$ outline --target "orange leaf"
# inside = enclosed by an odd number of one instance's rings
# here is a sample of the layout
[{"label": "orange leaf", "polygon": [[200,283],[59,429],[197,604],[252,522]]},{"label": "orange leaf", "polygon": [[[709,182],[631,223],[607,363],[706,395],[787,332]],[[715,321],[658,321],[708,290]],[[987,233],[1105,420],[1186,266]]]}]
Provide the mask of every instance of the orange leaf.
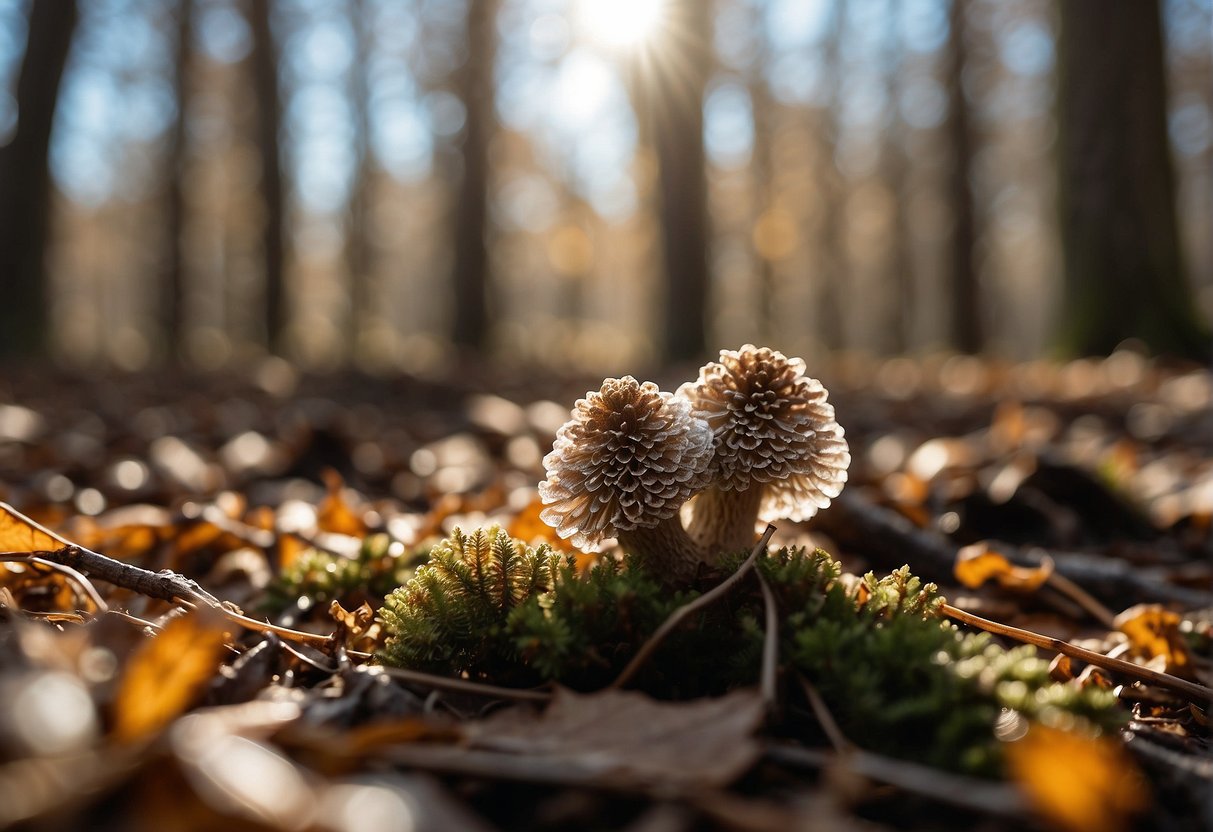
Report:
[{"label": "orange leaf", "polygon": [[173,621],[158,635],[141,645],[129,662],[122,679],[114,703],[114,738],[121,742],[133,742],[158,732],[191,706],[205,684],[213,678],[221,661],[226,637],[223,618],[213,611],[201,609]]},{"label": "orange leaf", "polygon": [[367,536],[368,528],[362,517],[349,505],[344,496],[345,486],[340,474],[332,469],[325,469],[323,476],[327,489],[327,494],[318,507],[317,514],[317,525],[322,530],[361,538]]},{"label": "orange leaf", "polygon": [[1133,760],[1117,741],[1107,738],[1093,738],[1044,726],[1038,723],[1033,725],[1023,738],[1005,746],[1010,775],[1020,784],[1042,815],[1059,828],[1068,832],[1118,832],[1127,828],[1132,816],[1148,807],[1150,799],[1145,783]]},{"label": "orange leaf", "polygon": [[1132,655],[1150,659],[1163,656],[1167,673],[1192,679],[1192,657],[1179,629],[1181,619],[1179,615],[1156,604],[1141,604],[1125,610],[1113,620],[1114,626],[1128,637]]},{"label": "orange leaf", "polygon": [[536,496],[520,511],[515,516],[506,530],[509,536],[529,543],[544,542],[559,550],[572,553],[578,552],[569,540],[560,538],[555,531],[541,519],[540,513],[544,507],[540,499]]},{"label": "orange leaf", "polygon": [[1047,559],[1035,568],[1014,566],[1002,555],[980,542],[963,548],[958,552],[954,568],[954,576],[964,586],[974,589],[993,579],[1003,588],[1027,592],[1035,591],[1048,580],[1053,571],[1053,562]]},{"label": "orange leaf", "polygon": [[25,553],[39,551],[55,551],[71,545],[67,540],[50,531],[4,503],[0,503],[0,552]]}]

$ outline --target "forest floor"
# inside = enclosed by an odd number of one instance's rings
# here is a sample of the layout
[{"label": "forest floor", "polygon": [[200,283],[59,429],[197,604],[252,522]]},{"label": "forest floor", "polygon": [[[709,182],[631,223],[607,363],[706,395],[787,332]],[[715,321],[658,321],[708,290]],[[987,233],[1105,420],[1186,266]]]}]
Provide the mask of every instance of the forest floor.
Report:
[{"label": "forest floor", "polygon": [[909,567],[964,612],[1145,668],[1163,684],[1041,648],[1056,680],[1113,689],[1126,713],[1111,756],[1062,744],[1038,748],[1032,774],[983,781],[856,749],[828,727],[796,735],[780,727],[780,713],[828,723],[773,655],[771,679],[717,699],[660,702],[626,691],[508,690],[477,680],[377,669],[372,655],[383,637],[371,613],[383,600],[372,592],[282,599],[284,574],[312,549],[353,558],[366,535],[383,532],[402,550],[461,528],[499,524],[516,537],[559,543],[537,517],[542,458],[575,401],[600,381],[539,373],[459,371],[459,381],[304,375],[272,359],[244,376],[9,373],[0,385],[0,686],[0,828],[19,823],[38,829],[479,830],[906,829],[1039,827],[1084,830],[1213,828],[1213,764],[1208,717],[1213,608],[1213,375],[1203,369],[1161,367],[1126,351],[1101,361],[1012,365],[973,359],[842,361],[821,372],[854,455],[844,496],[809,523],[777,523],[772,545],[819,545],[855,574]]}]

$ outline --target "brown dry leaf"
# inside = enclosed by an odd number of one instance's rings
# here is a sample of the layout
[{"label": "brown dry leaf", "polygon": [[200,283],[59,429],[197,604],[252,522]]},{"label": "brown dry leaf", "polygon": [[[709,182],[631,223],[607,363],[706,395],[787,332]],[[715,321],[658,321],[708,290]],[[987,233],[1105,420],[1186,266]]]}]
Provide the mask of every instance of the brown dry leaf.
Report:
[{"label": "brown dry leaf", "polygon": [[323,476],[328,492],[317,508],[317,525],[320,530],[362,538],[368,534],[368,528],[362,517],[349,504],[344,496],[345,484],[339,473],[332,469],[325,469]]},{"label": "brown dry leaf", "polygon": [[24,553],[40,551],[55,551],[71,545],[68,541],[37,523],[5,503],[0,503],[0,552]]},{"label": "brown dry leaf", "polygon": [[1133,760],[1119,743],[1109,738],[1091,738],[1034,723],[1023,738],[1005,746],[1010,773],[1026,792],[1041,813],[1059,828],[1071,832],[1118,832],[1127,828],[1132,816],[1148,807],[1150,799],[1144,780]]},{"label": "brown dry leaf", "polygon": [[383,634],[381,625],[376,621],[375,612],[367,601],[353,610],[347,610],[336,600],[332,600],[328,611],[330,616],[338,625],[338,631],[333,635],[334,639],[352,649],[369,652],[374,652],[380,645],[380,641]]},{"label": "brown dry leaf", "polygon": [[1150,660],[1162,657],[1166,672],[1185,678],[1192,678],[1193,666],[1192,657],[1179,629],[1181,616],[1156,604],[1140,604],[1124,611],[1113,620],[1114,626],[1128,637],[1131,654]]},{"label": "brown dry leaf", "polygon": [[964,586],[974,589],[993,579],[1003,588],[1026,592],[1037,591],[1053,573],[1053,562],[1048,559],[1043,560],[1040,566],[1035,568],[1019,567],[1012,564],[1001,554],[991,549],[983,541],[959,549],[954,567],[954,576]]},{"label": "brown dry leaf", "polygon": [[114,738],[120,742],[132,742],[153,734],[168,724],[192,704],[203,686],[214,676],[222,659],[226,636],[223,619],[215,610],[199,609],[168,624],[160,634],[141,645],[126,667],[114,704]]},{"label": "brown dry leaf", "polygon": [[737,690],[723,697],[682,702],[660,702],[638,692],[611,690],[582,695],[560,688],[546,711],[538,716],[522,710],[510,710],[467,728],[473,747],[540,757],[551,763],[594,774],[596,780],[623,787],[652,787],[697,788],[724,787],[746,772],[762,752],[753,734],[763,719],[763,703],[757,690]]}]

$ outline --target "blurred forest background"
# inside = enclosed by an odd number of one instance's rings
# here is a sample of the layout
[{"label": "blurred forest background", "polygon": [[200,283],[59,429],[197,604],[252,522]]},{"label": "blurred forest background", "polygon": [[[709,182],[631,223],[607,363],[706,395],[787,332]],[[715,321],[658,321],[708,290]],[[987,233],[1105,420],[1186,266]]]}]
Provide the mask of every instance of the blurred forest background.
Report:
[{"label": "blurred forest background", "polygon": [[215,370],[273,352],[314,370],[426,371],[459,354],[592,370],[697,357],[753,339],[812,360],[840,350],[879,356],[953,350],[1014,358],[1107,352],[1128,337],[1161,354],[1206,357],[1213,300],[1213,2],[1205,0],[219,0],[0,0],[0,357],[135,370],[168,362]]}]

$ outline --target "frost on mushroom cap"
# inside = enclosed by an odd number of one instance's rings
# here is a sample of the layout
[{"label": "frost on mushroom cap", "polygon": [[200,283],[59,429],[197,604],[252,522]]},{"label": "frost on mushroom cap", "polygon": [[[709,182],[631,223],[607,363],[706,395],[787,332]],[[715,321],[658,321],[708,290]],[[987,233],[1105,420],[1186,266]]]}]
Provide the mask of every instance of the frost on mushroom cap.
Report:
[{"label": "frost on mushroom cap", "polygon": [[694,493],[704,487],[712,455],[712,434],[706,423],[692,414],[690,402],[661,391],[652,382],[639,383],[632,376],[605,380],[600,391],[590,392],[576,403],[571,420],[559,429],[552,451],[543,459],[548,478],[538,486],[543,504],[542,519],[563,538],[571,537],[574,545],[586,549],[595,548],[601,539],[622,531],[650,527],[677,514],[682,504]]},{"label": "frost on mushroom cap", "polygon": [[682,385],[677,394],[691,401],[696,415],[708,421],[714,436],[713,485],[726,491],[766,485],[759,516],[764,520],[806,520],[839,495],[846,481],[850,455],[843,429],[836,423],[834,408],[827,401],[827,392],[819,381],[805,375],[805,362],[798,358],[790,359],[778,351],[746,344],[737,351],[721,351],[720,360],[702,367],[698,381]]}]

